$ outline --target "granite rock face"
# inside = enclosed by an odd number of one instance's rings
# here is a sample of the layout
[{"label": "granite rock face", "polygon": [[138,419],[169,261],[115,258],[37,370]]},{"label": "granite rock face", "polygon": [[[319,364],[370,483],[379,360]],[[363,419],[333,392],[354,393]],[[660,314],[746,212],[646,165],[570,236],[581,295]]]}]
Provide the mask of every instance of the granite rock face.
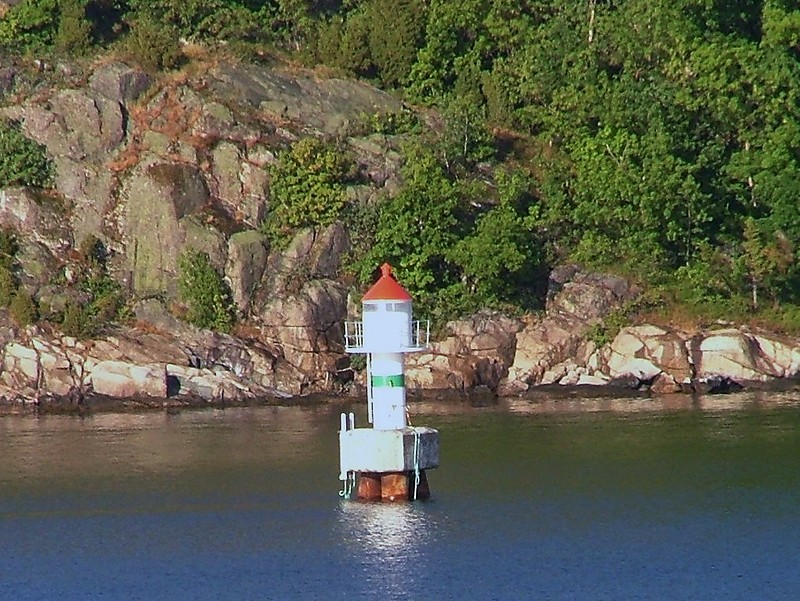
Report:
[{"label": "granite rock face", "polygon": [[[206,253],[228,283],[240,318],[247,325],[246,344],[268,350],[270,361],[261,361],[252,378],[266,389],[277,385],[294,394],[330,390],[331,374],[343,360],[341,323],[344,319],[347,287],[341,283],[342,256],[351,248],[345,225],[337,223],[320,231],[301,231],[287,249],[273,249],[259,229],[269,205],[269,168],[292,142],[306,135],[345,134],[368,115],[400,110],[399,101],[369,85],[247,65],[219,64],[200,76],[155,81],[141,70],[116,60],[81,71],[77,65],[63,71],[72,75],[55,81],[50,89],[39,81],[36,94],[19,93],[17,101],[0,106],[0,117],[18,121],[27,137],[43,145],[54,166],[55,191],[48,199],[23,188],[0,190],[0,224],[18,231],[22,282],[36,300],[55,311],[63,311],[68,302],[86,302],[85,298],[58,285],[74,283],[81,273],[78,252],[83,241],[98,238],[106,246],[111,274],[136,301],[160,302],[160,311],[144,311],[143,322],[180,302],[177,286],[180,256],[190,249]],[[370,189],[367,198],[396,176],[397,161],[374,170],[387,138],[364,145],[351,138],[357,164],[364,174],[359,186]],[[13,96],[17,70],[2,71],[2,92]],[[114,379],[132,379],[110,371],[100,385],[108,395]],[[11,369],[22,377],[31,367],[20,358],[25,369]],[[174,358],[164,364],[193,366]],[[90,388],[89,379],[69,383]],[[224,387],[227,397],[243,395]],[[195,375],[174,377],[195,382]],[[195,390],[218,389],[204,384]]]}]

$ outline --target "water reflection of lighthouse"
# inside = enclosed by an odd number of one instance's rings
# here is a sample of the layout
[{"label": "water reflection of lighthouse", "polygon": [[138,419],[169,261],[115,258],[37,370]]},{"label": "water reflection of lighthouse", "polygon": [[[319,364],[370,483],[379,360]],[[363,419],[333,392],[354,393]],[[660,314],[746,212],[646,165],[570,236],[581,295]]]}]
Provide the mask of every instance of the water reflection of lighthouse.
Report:
[{"label": "water reflection of lighthouse", "polygon": [[340,479],[345,482],[344,495],[352,498],[354,487],[356,498],[364,500],[413,500],[430,495],[425,470],[438,467],[438,431],[431,428],[408,426],[404,370],[404,353],[422,351],[429,342],[429,327],[427,322],[413,321],[411,296],[395,279],[388,263],[381,266],[382,276],[362,298],[363,321],[345,323],[346,352],[365,353],[367,357],[367,409],[371,428],[356,428],[353,415],[342,414],[340,437]]}]

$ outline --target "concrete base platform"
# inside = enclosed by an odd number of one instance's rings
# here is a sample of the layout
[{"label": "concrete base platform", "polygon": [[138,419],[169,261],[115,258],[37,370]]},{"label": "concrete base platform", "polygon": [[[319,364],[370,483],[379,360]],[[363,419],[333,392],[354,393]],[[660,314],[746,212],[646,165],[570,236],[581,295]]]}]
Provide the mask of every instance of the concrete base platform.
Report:
[{"label": "concrete base platform", "polygon": [[344,480],[348,472],[371,473],[406,473],[438,467],[439,459],[439,434],[436,429],[425,427],[407,427],[399,430],[377,430],[370,428],[357,428],[340,431],[340,479]]}]

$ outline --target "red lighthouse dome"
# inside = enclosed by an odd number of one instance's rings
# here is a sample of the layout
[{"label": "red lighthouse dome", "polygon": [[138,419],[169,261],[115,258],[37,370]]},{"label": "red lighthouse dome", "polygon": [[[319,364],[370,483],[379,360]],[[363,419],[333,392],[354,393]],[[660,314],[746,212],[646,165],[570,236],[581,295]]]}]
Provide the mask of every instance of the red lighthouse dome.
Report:
[{"label": "red lighthouse dome", "polygon": [[384,263],[381,267],[382,274],[378,281],[366,292],[361,301],[412,301],[411,297],[407,291],[399,284],[392,274],[392,268],[388,263]]}]

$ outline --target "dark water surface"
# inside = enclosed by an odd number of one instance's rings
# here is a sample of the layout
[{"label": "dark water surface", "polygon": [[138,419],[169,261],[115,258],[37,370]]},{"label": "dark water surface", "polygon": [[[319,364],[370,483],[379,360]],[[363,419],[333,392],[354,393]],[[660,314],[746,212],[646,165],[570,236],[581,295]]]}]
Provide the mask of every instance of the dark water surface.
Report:
[{"label": "dark water surface", "polygon": [[489,408],[429,404],[412,405],[414,423],[440,428],[442,467],[430,473],[433,500],[409,505],[363,504],[339,500],[337,433],[339,408],[264,408],[135,415],[101,415],[84,419],[68,417],[9,417],[0,419],[0,599],[502,599],[800,599],[800,394],[784,393],[780,398],[752,394],[670,404],[637,400],[579,399],[549,403],[516,401]]}]

